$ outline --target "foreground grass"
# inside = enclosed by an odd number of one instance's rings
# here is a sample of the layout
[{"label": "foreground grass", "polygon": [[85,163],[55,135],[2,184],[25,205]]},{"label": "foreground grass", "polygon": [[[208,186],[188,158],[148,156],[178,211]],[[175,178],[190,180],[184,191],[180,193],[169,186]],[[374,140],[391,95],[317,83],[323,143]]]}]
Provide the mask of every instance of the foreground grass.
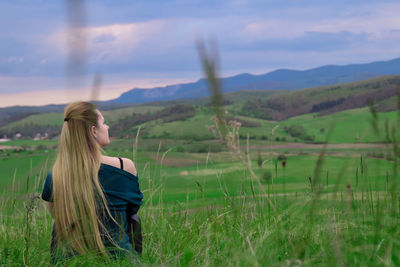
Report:
[{"label": "foreground grass", "polygon": [[[166,266],[258,266],[313,266],[317,265],[330,266],[397,266],[400,262],[398,205],[392,206],[391,195],[381,195],[380,200],[376,199],[373,209],[370,202],[352,200],[351,197],[323,200],[318,199],[314,193],[300,199],[277,197],[273,209],[265,199],[246,195],[236,200],[227,195],[218,207],[204,206],[197,209],[185,209],[185,203],[177,205],[146,205],[140,213],[142,219],[144,236],[144,253],[139,259],[140,265],[147,266],[161,265]],[[31,199],[24,202],[25,208],[1,218],[0,239],[1,256],[0,264],[7,266],[50,266],[49,246],[52,221],[39,202]],[[105,260],[94,255],[85,255],[73,259],[69,262],[70,266],[127,266],[132,263],[127,260]],[[318,204],[314,206],[316,200]]]},{"label": "foreground grass", "polygon": [[[400,249],[398,237],[400,231],[398,191],[395,164],[379,159],[366,159],[346,157],[324,157],[324,163],[317,163],[318,156],[294,156],[287,159],[286,169],[278,164],[277,175],[271,183],[261,182],[261,189],[256,180],[236,161],[213,162],[211,157],[208,164],[178,167],[171,167],[149,163],[143,153],[137,164],[145,197],[145,203],[140,212],[143,225],[144,241],[144,251],[138,262],[126,260],[106,260],[94,255],[86,255],[74,258],[67,263],[71,266],[128,266],[132,264],[147,266],[283,266],[313,266],[317,265],[332,266],[396,266],[400,264]],[[50,266],[49,248],[52,220],[43,207],[37,193],[42,185],[32,183],[29,193],[12,190],[0,196],[0,265],[11,266]],[[320,182],[314,175],[314,166],[321,166]],[[26,171],[32,172],[34,176],[44,170],[27,167]],[[308,176],[312,176],[314,187],[309,183]],[[170,154],[177,158],[184,154]],[[265,170],[272,163],[267,160]],[[327,169],[329,174],[328,184],[326,178]],[[161,160],[163,152],[157,156]]]}]

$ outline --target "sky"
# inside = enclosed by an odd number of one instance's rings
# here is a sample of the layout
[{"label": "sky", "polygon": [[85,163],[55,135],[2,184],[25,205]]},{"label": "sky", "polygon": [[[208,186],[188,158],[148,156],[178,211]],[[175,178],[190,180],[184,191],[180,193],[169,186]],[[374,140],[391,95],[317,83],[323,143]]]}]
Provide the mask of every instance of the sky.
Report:
[{"label": "sky", "polygon": [[18,0],[8,1],[0,0],[0,106],[57,104],[89,99],[94,77],[101,77],[97,100],[112,99],[133,88],[147,88],[196,81],[203,76],[196,46],[196,40],[213,40],[218,44],[220,73],[223,78],[242,73],[260,74],[283,68],[302,70],[331,64],[344,65],[394,59],[400,57],[400,1],[373,0],[247,0],[114,0],[70,1],[51,0]]}]

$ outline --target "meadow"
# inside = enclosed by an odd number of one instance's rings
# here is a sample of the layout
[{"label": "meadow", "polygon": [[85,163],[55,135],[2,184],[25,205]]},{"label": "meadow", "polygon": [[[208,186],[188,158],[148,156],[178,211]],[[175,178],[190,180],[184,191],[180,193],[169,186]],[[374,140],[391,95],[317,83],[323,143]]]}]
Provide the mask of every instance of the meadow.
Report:
[{"label": "meadow", "polygon": [[[105,260],[95,255],[77,256],[67,263],[71,266],[128,266],[132,264],[147,266],[250,266],[348,266],[395,266],[400,264],[399,229],[399,203],[397,175],[397,157],[388,161],[385,156],[395,152],[396,144],[387,144],[382,148],[359,149],[348,147],[332,149],[308,149],[284,147],[272,149],[267,147],[277,142],[253,139],[241,140],[241,146],[217,152],[180,152],[176,147],[190,145],[185,141],[178,142],[166,139],[142,139],[136,144],[134,139],[114,140],[105,151],[107,155],[134,158],[138,171],[145,202],[139,213],[143,223],[144,253],[139,259]],[[49,246],[52,220],[39,197],[44,178],[50,169],[55,156],[54,144],[44,140],[36,142],[33,150],[16,151],[10,150],[0,153],[1,193],[0,264],[6,266],[50,266]],[[26,141],[13,141],[11,145],[33,145]],[[208,144],[219,143],[211,140]],[[384,157],[376,157],[380,152]]]}]

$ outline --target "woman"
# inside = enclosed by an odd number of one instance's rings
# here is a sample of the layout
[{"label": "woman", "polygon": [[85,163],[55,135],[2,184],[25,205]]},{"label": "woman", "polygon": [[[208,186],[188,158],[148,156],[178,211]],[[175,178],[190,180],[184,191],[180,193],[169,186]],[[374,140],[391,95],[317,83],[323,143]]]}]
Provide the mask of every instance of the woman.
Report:
[{"label": "woman", "polygon": [[133,238],[127,234],[132,232],[129,226],[133,219],[138,220],[137,213],[142,202],[143,195],[140,190],[135,167],[131,160],[105,156],[101,154],[102,148],[110,143],[107,126],[101,113],[93,104],[86,102],[76,102],[67,106],[64,113],[64,121],[58,147],[58,154],[52,172],[47,176],[41,197],[46,201],[49,210],[55,221],[55,228],[53,229],[52,252],[56,251],[54,245],[57,245],[57,252],[63,251],[64,255],[82,254],[92,251],[99,252],[104,255],[125,253],[133,248],[129,240]]}]

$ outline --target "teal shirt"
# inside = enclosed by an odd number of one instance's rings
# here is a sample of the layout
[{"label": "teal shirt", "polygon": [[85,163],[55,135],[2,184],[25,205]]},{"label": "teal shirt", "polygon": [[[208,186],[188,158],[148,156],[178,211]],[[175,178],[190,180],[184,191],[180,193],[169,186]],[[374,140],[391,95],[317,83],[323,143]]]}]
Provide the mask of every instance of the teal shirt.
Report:
[{"label": "teal shirt", "polygon": [[[140,191],[138,177],[128,172],[106,164],[101,164],[98,176],[106,198],[108,207],[111,213],[118,224],[115,223],[108,215],[101,218],[102,221],[113,240],[117,244],[119,248],[130,250],[132,249],[127,232],[128,223],[127,221],[127,217],[137,213],[142,203],[143,193]],[[45,181],[42,193],[42,199],[51,202],[53,201],[53,193],[52,172],[47,177]],[[115,247],[110,241],[103,237],[103,241],[106,246],[110,248]]]}]

